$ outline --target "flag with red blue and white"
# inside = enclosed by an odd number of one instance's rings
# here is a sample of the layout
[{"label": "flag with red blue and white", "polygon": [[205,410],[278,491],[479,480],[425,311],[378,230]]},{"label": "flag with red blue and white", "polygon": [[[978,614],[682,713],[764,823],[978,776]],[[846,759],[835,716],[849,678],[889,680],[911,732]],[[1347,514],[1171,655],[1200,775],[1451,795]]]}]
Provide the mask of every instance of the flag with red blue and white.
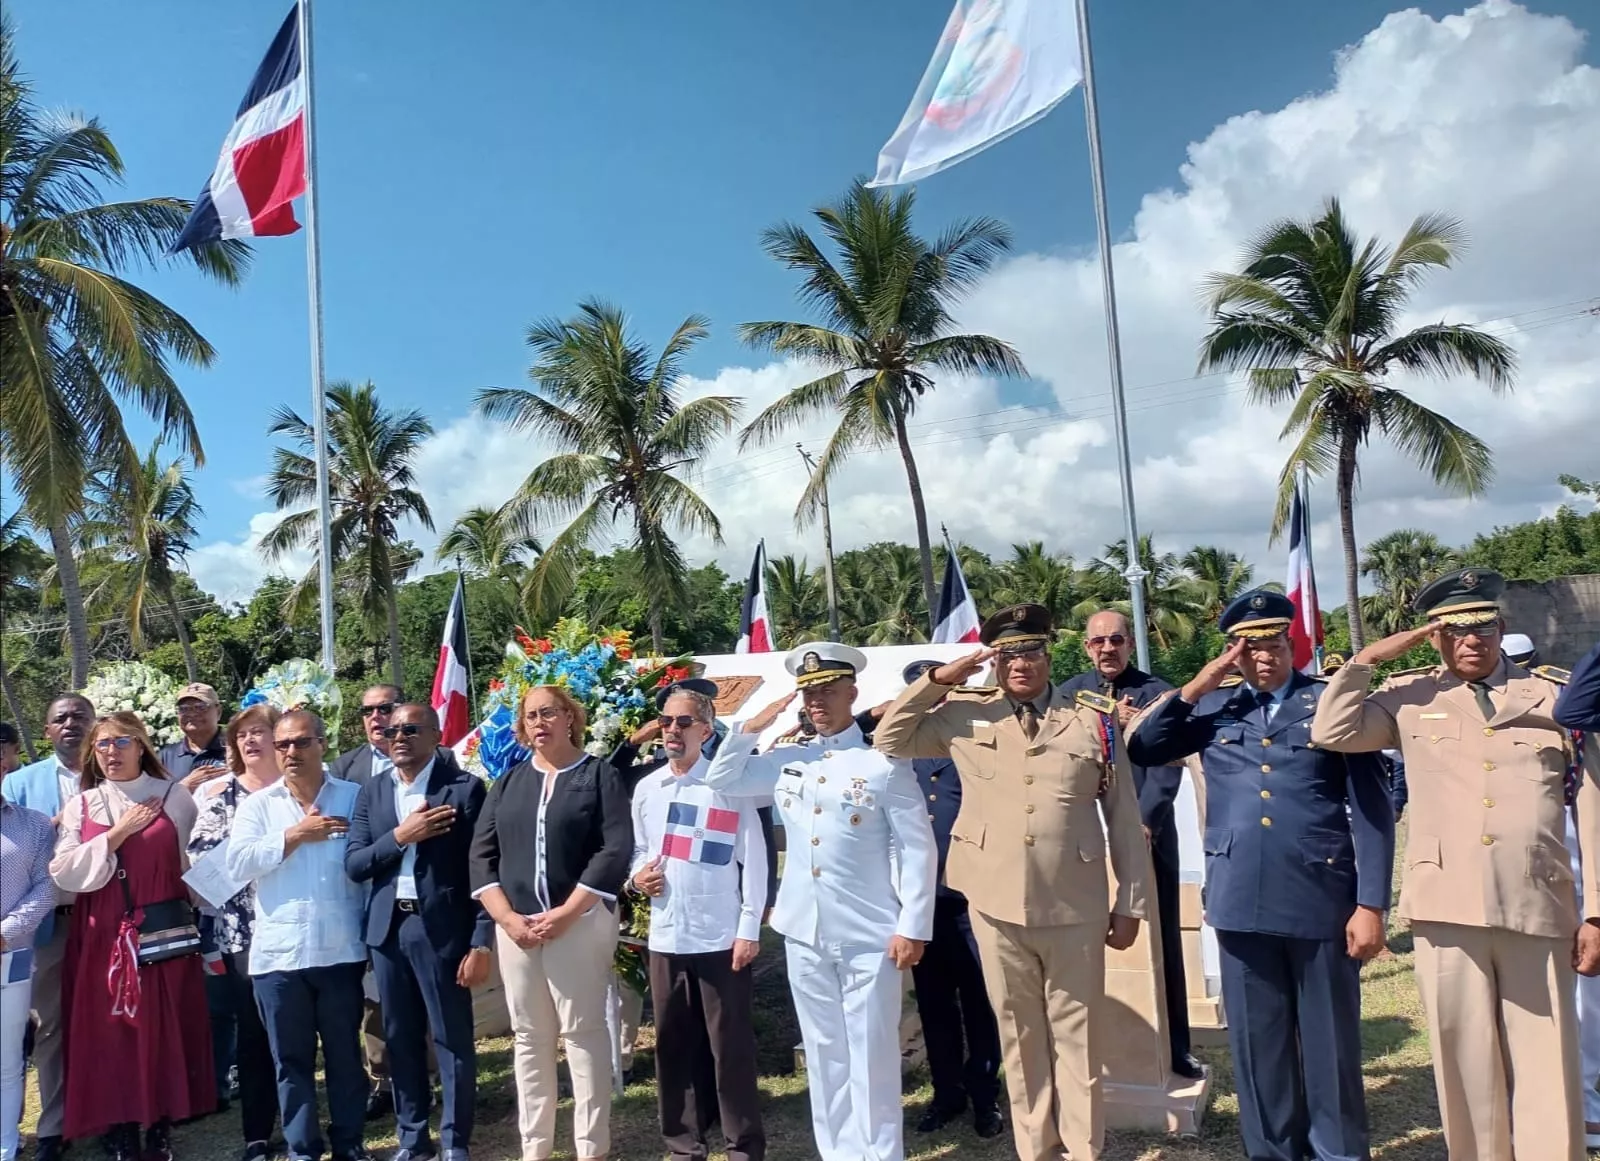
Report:
[{"label": "flag with red blue and white", "polygon": [[766,594],[765,575],[766,562],[763,539],[758,545],[741,604],[741,615],[739,635],[735,648],[735,653],[759,653],[773,651],[775,642]]},{"label": "flag with red blue and white", "polygon": [[176,251],[221,240],[288,235],[300,229],[291,203],[306,190],[306,81],[301,61],[297,3],[284,21],[253,78],[222,147],[217,164],[171,250]]},{"label": "flag with red blue and white", "polygon": [[1311,550],[1311,528],[1303,481],[1297,481],[1292,499],[1289,526],[1289,554],[1286,594],[1295,606],[1295,617],[1287,632],[1293,649],[1293,663],[1297,669],[1306,670],[1319,663],[1320,648],[1324,639],[1323,627],[1317,596]]},{"label": "flag with red blue and white", "polygon": [[932,641],[937,644],[978,643],[980,633],[980,623],[975,603],[970,593],[955,550],[946,540],[947,555],[944,574],[939,595],[937,613]]},{"label": "flag with red blue and white", "polygon": [[665,857],[695,863],[723,866],[732,863],[739,821],[739,812],[681,801],[669,803],[661,854]]}]

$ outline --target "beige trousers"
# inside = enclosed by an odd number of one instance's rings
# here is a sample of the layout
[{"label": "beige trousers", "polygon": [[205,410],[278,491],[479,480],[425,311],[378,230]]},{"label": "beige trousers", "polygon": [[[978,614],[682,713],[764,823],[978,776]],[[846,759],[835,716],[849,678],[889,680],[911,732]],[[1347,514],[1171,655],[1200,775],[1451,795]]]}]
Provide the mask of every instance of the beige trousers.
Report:
[{"label": "beige trousers", "polygon": [[63,1134],[64,1100],[64,1032],[62,1010],[61,981],[70,917],[57,914],[51,940],[35,949],[35,972],[31,992],[31,1009],[38,1026],[35,1033],[33,1061],[37,1074],[41,1110],[36,1131],[38,1137],[59,1137]]},{"label": "beige trousers", "polygon": [[1074,1161],[1099,1161],[1104,1139],[1102,1064],[1097,1025],[1105,994],[1105,925],[1084,924],[1025,927],[996,921],[974,910],[970,914],[990,1001],[998,1021],[1016,1150],[1021,1161],[1057,1161],[1065,1148]]},{"label": "beige trousers", "polygon": [[558,1097],[557,1041],[564,1040],[574,1095],[575,1155],[580,1158],[604,1157],[610,1149],[611,1045],[606,1018],[607,994],[618,931],[615,913],[598,904],[556,941],[524,950],[497,928],[497,951],[514,1041],[513,1062],[518,1093],[519,1125],[523,1161],[545,1161],[553,1154]]},{"label": "beige trousers", "polygon": [[1428,1023],[1441,1120],[1451,1161],[1585,1161],[1583,1111],[1571,941],[1525,935],[1500,929],[1413,921],[1416,978]]}]

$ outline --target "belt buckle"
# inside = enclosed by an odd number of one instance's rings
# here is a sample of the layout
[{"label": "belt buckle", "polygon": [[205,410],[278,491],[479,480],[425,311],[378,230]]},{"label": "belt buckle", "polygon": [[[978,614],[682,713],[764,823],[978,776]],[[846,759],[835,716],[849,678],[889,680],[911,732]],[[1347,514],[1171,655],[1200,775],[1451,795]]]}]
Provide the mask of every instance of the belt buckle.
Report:
[{"label": "belt buckle", "polygon": [[417,901],[408,899],[397,899],[396,904],[399,911],[409,914],[414,914],[418,913],[418,908]]}]

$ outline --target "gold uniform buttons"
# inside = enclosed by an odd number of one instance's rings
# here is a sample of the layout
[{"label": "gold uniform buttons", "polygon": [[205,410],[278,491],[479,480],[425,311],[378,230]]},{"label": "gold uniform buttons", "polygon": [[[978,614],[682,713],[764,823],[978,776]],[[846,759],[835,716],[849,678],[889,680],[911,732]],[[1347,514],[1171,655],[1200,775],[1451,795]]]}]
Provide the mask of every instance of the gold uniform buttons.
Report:
[{"label": "gold uniform buttons", "polygon": [[1024,808],[1025,813],[1030,814],[1034,813],[1035,809],[1034,804],[1027,804]]},{"label": "gold uniform buttons", "polygon": [[1496,764],[1491,761],[1485,761],[1482,768],[1486,771],[1492,771],[1496,769]]},{"label": "gold uniform buttons", "polygon": [[1489,808],[1493,808],[1495,805],[1495,800],[1491,798],[1484,798],[1482,801],[1484,807]]},{"label": "gold uniform buttons", "polygon": [[[931,823],[935,821],[935,817],[933,813],[929,813],[927,817],[929,822]],[[859,822],[859,816],[852,816],[852,823],[853,825]]]},{"label": "gold uniform buttons", "polygon": [[939,781],[939,775],[935,774],[930,776],[930,781],[935,782],[935,783]]},{"label": "gold uniform buttons", "polygon": [[1335,863],[1335,858],[1330,857],[1325,860],[1326,864],[1331,865]]},{"label": "gold uniform buttons", "polygon": [[820,846],[820,837],[816,837],[814,836],[811,840],[811,845],[816,846]]},{"label": "gold uniform buttons", "polygon": [[1030,834],[1024,836],[1024,845],[1031,846],[1035,845],[1035,837]]},{"label": "gold uniform buttons", "polygon": [[1492,846],[1495,840],[1491,835],[1483,835],[1480,840],[1483,846]]},{"label": "gold uniform buttons", "polygon": [[1262,747],[1270,747],[1272,744],[1272,739],[1268,737],[1264,737],[1261,741]]},{"label": "gold uniform buttons", "polygon": [[1034,776],[1030,775],[1024,775],[1023,780],[1024,784],[1029,785],[1033,784],[1034,780]]},{"label": "gold uniform buttons", "polygon": [[1272,766],[1269,764],[1262,764],[1260,768],[1263,773],[1270,773],[1272,770]]},{"label": "gold uniform buttons", "polygon": [[814,806],[814,814],[819,815],[823,813],[822,806]]},{"label": "gold uniform buttons", "polygon": [[1260,790],[1260,797],[1263,799],[1272,799],[1272,792],[1266,789]]},{"label": "gold uniform buttons", "polygon": [[1495,728],[1486,726],[1483,730],[1484,736],[1493,736],[1495,733]]},{"label": "gold uniform buttons", "polygon": [[936,794],[930,793],[928,796],[928,801],[932,802],[936,801]]},{"label": "gold uniform buttons", "polygon": [[817,779],[817,784],[821,785],[826,783],[826,777],[819,775]]},{"label": "gold uniform buttons", "polygon": [[1260,824],[1264,827],[1270,827],[1273,825],[1271,817],[1263,817]]},{"label": "gold uniform buttons", "polygon": [[852,814],[850,820],[851,826],[859,825],[862,817],[858,814]]}]

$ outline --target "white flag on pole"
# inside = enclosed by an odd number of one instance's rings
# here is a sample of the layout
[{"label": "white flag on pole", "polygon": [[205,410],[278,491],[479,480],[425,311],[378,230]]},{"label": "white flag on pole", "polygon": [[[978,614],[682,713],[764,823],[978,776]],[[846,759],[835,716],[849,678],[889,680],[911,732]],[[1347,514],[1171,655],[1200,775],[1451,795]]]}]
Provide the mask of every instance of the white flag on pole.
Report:
[{"label": "white flag on pole", "polygon": [[1071,0],[957,0],[933,57],[899,127],[879,155],[877,173],[870,186],[890,186],[919,180],[961,161],[1043,117],[1082,81],[1083,73],[1075,7]]}]

